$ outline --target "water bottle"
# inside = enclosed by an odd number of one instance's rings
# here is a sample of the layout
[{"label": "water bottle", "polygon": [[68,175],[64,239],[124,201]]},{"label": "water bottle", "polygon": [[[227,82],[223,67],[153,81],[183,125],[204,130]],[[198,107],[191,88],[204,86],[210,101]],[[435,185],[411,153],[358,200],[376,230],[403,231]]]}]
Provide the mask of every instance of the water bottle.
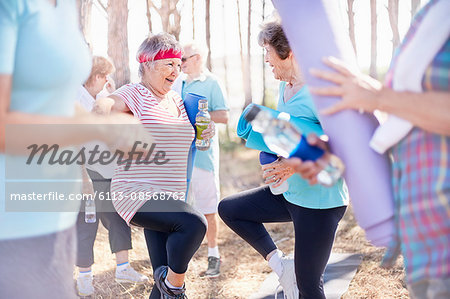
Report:
[{"label": "water bottle", "polygon": [[87,198],[85,201],[85,222],[88,223],[95,223],[96,221],[96,211],[95,200],[92,198]]},{"label": "water bottle", "polygon": [[206,99],[202,99],[198,101],[198,109],[199,111],[196,116],[196,126],[197,132],[195,145],[198,150],[205,151],[209,149],[210,147],[210,140],[208,139],[203,139],[201,136],[202,132],[207,128],[211,120],[210,114],[208,112],[208,103]]},{"label": "water bottle", "polygon": [[[278,158],[277,156],[272,154],[261,151],[259,157],[261,166],[262,165],[269,164],[277,160]],[[269,187],[272,193],[272,194],[276,195],[281,194],[287,191],[289,187],[289,183],[285,180],[281,185],[277,187],[273,187],[273,186],[276,182],[269,184]],[[273,177],[269,177],[266,179],[270,179]],[[266,170],[265,172],[269,171],[270,170]]]},{"label": "water bottle", "polygon": [[[286,113],[280,113],[277,118],[255,105],[249,109],[244,118],[251,123],[253,130],[262,134],[265,143],[270,150],[285,158],[298,157],[304,161],[309,160],[315,161],[324,155],[325,151],[318,147],[309,145],[305,137],[294,125],[289,122],[290,115]],[[336,155],[331,155],[325,166],[323,164],[323,169],[317,176],[318,182],[325,186],[331,186],[341,177],[344,170],[344,166],[341,160]]]}]

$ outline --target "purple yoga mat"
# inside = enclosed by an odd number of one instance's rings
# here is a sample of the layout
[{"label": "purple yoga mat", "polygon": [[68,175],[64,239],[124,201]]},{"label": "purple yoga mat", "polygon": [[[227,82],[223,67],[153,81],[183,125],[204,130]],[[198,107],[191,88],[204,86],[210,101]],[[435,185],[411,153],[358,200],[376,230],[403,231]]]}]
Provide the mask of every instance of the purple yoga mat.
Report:
[{"label": "purple yoga mat", "polygon": [[[330,146],[333,152],[342,159],[346,167],[345,178],[348,185],[354,211],[358,223],[366,232],[367,239],[377,246],[387,246],[394,236],[393,198],[389,160],[386,155],[379,155],[369,147],[369,142],[378,124],[374,116],[348,110],[329,116],[319,115],[321,123],[325,132],[330,138]],[[308,70],[312,68],[323,69],[327,67],[321,61],[322,57],[334,56],[343,60],[352,65],[356,65],[354,54],[348,37],[340,19],[340,13],[337,1],[333,0],[272,0],[281,17],[284,30],[308,85],[319,87],[331,84],[311,76]],[[323,97],[313,95],[314,103],[319,110],[332,104],[341,99],[336,97]]]}]

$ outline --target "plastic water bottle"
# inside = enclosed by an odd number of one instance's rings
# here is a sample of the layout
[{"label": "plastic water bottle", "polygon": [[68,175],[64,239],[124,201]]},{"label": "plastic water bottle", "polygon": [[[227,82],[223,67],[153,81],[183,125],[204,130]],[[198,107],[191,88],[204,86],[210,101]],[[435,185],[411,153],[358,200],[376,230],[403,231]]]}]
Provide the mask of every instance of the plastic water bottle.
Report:
[{"label": "plastic water bottle", "polygon": [[[315,161],[324,155],[325,151],[318,147],[309,145],[305,137],[294,125],[289,122],[290,115],[286,113],[280,113],[278,117],[274,117],[268,112],[255,105],[249,109],[244,118],[252,124],[252,129],[257,132],[261,133],[265,143],[270,150],[285,158],[298,157],[304,161],[309,160]],[[317,176],[318,182],[325,186],[331,186],[341,177],[344,170],[344,166],[341,160],[336,155],[331,155],[326,165],[323,165],[323,169]]]},{"label": "plastic water bottle", "polygon": [[210,147],[210,140],[208,139],[203,139],[201,136],[202,132],[207,128],[211,120],[210,113],[209,115],[208,108],[208,103],[206,99],[203,99],[198,101],[198,109],[199,111],[196,116],[196,125],[197,133],[195,145],[198,150],[205,151],[209,149]]},{"label": "plastic water bottle", "polygon": [[85,200],[85,222],[88,223],[95,223],[96,221],[96,209],[95,202],[93,198],[89,198]]},{"label": "plastic water bottle", "polygon": [[[278,156],[268,153],[261,151],[259,157],[261,166],[262,165],[269,164],[275,162],[278,158]],[[269,187],[272,193],[275,195],[281,194],[287,191],[289,187],[289,183],[285,180],[281,185],[277,187],[273,187],[273,186],[276,182],[269,184]],[[269,177],[266,179],[270,179],[273,177]],[[265,172],[266,172],[270,170],[266,170]]]}]

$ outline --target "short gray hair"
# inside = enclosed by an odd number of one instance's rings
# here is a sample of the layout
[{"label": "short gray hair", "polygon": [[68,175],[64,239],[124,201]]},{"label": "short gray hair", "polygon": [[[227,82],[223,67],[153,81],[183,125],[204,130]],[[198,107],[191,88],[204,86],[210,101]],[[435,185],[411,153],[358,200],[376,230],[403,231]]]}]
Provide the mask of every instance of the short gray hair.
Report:
[{"label": "short gray hair", "polygon": [[262,25],[262,29],[258,36],[258,42],[260,46],[269,45],[273,47],[279,58],[283,60],[286,59],[291,51],[290,45],[281,25],[279,21],[272,21]]},{"label": "short gray hair", "polygon": [[[172,50],[175,52],[182,52],[182,48],[178,42],[173,35],[166,33],[160,33],[155,35],[150,36],[143,41],[138,50],[136,56],[137,61],[139,62],[140,58],[144,56],[146,61],[152,61],[157,54],[161,51],[165,51]],[[140,63],[139,68],[139,76],[142,77],[144,69],[143,64],[144,63]]]}]

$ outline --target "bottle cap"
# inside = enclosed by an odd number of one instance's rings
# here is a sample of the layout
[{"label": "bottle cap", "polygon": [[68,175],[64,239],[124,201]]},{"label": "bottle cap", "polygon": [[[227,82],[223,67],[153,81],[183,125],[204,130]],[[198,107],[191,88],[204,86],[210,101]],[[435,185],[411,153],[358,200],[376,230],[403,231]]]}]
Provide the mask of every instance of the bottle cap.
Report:
[{"label": "bottle cap", "polygon": [[255,105],[253,105],[244,116],[244,117],[248,122],[252,122],[255,118],[256,116],[261,110],[262,109]]},{"label": "bottle cap", "polygon": [[278,156],[276,155],[261,151],[260,154],[259,158],[261,166],[262,165],[269,164],[277,160],[278,158]]},{"label": "bottle cap", "polygon": [[208,107],[208,101],[206,99],[202,99],[198,101],[198,108],[201,109],[207,109]]}]

